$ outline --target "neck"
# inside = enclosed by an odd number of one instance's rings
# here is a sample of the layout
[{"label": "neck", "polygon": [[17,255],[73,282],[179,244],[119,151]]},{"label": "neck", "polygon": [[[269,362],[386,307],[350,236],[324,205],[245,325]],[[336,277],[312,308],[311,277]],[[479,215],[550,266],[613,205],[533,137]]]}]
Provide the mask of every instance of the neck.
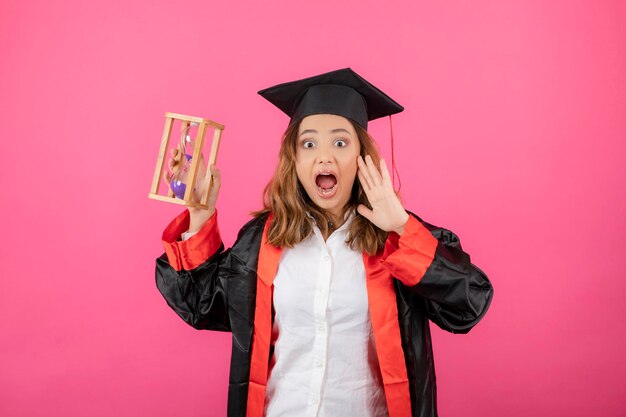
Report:
[{"label": "neck", "polygon": [[340,210],[336,211],[327,211],[326,213],[328,216],[330,220],[330,226],[334,229],[338,228],[339,227],[343,224],[344,220],[344,214],[345,214],[344,210]]}]

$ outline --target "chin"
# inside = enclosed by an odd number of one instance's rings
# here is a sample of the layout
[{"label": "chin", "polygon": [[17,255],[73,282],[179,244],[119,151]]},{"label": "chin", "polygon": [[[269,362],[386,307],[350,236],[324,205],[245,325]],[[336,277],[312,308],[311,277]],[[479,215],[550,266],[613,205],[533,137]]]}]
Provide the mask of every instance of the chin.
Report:
[{"label": "chin", "polygon": [[324,210],[329,212],[333,212],[333,213],[342,208],[343,206],[326,201],[314,201],[318,207],[319,207]]},{"label": "chin", "polygon": [[340,213],[343,209],[349,202],[340,196],[336,194],[331,197],[320,197],[317,190],[313,190],[314,193],[308,192],[309,197],[317,206],[325,211],[333,213]]}]

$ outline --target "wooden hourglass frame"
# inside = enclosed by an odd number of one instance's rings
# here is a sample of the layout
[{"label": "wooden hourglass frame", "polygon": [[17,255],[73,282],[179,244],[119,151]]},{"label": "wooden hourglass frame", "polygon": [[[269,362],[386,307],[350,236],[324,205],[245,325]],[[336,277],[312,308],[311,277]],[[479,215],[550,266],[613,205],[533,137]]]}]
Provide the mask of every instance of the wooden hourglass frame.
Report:
[{"label": "wooden hourglass frame", "polygon": [[[199,208],[208,209],[208,197],[212,182],[211,173],[209,167],[216,162],[221,135],[225,127],[218,123],[207,119],[168,112],[164,114],[166,119],[151,188],[148,197],[154,199]],[[187,133],[192,124],[197,124],[198,128],[192,156],[190,169],[188,173],[186,188],[183,199],[177,198],[169,187],[167,195],[158,194],[159,183],[163,177],[164,171],[168,169],[165,164],[168,157],[166,153],[169,148],[173,127],[175,121],[180,121],[182,126],[180,143],[184,144]],[[203,195],[199,192],[202,197],[200,203],[193,201],[193,194],[196,183],[201,152],[204,148],[206,132],[209,127],[214,128],[214,132],[208,164],[206,168],[206,180],[209,190]],[[184,147],[183,152],[178,169],[182,169],[184,162]]]}]

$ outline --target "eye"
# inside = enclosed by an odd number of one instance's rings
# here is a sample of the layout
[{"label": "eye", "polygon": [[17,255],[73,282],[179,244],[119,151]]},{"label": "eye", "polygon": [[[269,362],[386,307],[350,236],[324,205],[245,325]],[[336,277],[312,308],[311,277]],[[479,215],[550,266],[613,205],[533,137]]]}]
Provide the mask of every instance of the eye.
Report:
[{"label": "eye", "polygon": [[335,145],[339,147],[344,147],[348,144],[346,140],[342,139],[337,139],[339,140],[335,141]]},{"label": "eye", "polygon": [[311,148],[315,146],[315,143],[311,140],[304,140],[302,144],[303,147],[306,148]]}]

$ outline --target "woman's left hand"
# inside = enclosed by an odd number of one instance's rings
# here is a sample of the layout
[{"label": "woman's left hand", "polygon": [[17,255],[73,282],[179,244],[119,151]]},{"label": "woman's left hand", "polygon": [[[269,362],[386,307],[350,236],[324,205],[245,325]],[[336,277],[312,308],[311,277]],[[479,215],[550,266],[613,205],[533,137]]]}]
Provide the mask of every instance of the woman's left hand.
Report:
[{"label": "woman's left hand", "polygon": [[372,209],[370,209],[361,203],[358,207],[357,211],[382,230],[389,232],[393,231],[401,235],[408,220],[409,216],[400,202],[394,190],[390,176],[384,160],[380,159],[380,172],[369,155],[366,155],[365,162],[361,156],[358,157],[358,177],[365,192]]}]

